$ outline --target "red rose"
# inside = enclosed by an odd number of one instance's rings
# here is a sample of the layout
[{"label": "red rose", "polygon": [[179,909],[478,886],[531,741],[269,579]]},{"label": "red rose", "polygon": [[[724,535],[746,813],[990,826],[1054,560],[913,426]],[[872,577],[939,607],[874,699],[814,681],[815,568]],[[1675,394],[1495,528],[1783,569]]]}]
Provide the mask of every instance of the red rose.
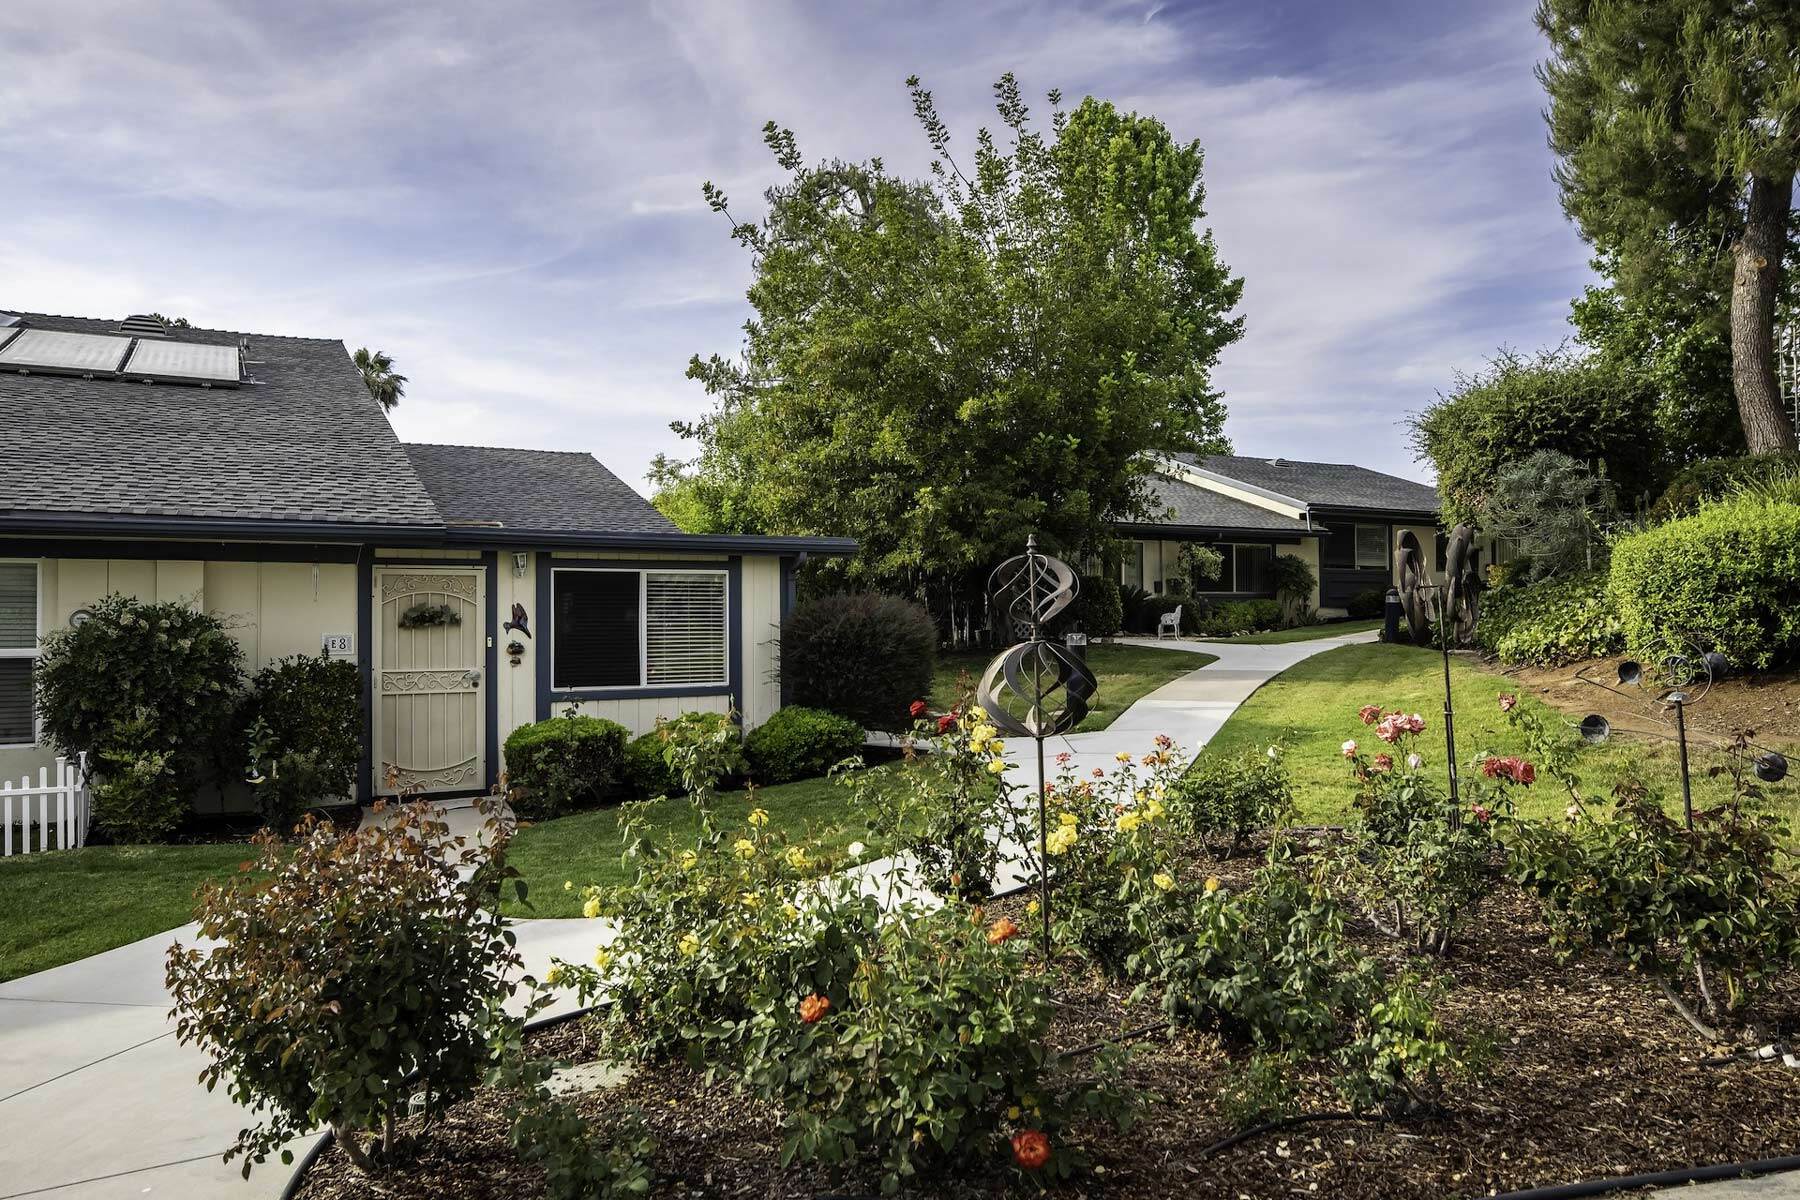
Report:
[{"label": "red rose", "polygon": [[946,714],[939,717],[937,724],[937,732],[941,735],[946,734],[952,730],[955,726],[957,719],[954,714]]},{"label": "red rose", "polygon": [[1011,1143],[1014,1160],[1018,1166],[1027,1171],[1035,1171],[1043,1167],[1049,1160],[1051,1148],[1047,1135],[1037,1130],[1025,1130],[1012,1136]]},{"label": "red rose", "polygon": [[1488,823],[1491,817],[1491,812],[1486,806],[1479,804],[1474,804],[1471,809],[1471,814],[1477,823],[1484,824]]},{"label": "red rose", "polygon": [[921,700],[916,700],[909,706],[909,711],[911,716],[916,719],[923,717],[928,712],[928,707],[925,701]]},{"label": "red rose", "polygon": [[832,1008],[828,998],[822,994],[814,993],[801,1000],[798,1007],[800,1019],[808,1025],[818,1022]]},{"label": "red rose", "polygon": [[1373,769],[1380,772],[1390,772],[1393,767],[1393,759],[1388,753],[1377,753],[1372,760]]},{"label": "red rose", "polygon": [[1371,704],[1363,706],[1359,712],[1360,720],[1366,725],[1373,724],[1381,717],[1381,710],[1379,706]]},{"label": "red rose", "polygon": [[1503,760],[1493,756],[1488,756],[1481,765],[1482,774],[1488,778],[1495,778],[1506,771],[1506,765]]},{"label": "red rose", "polygon": [[1512,778],[1519,784],[1529,786],[1535,782],[1535,769],[1534,765],[1526,761],[1515,759],[1513,765]]}]

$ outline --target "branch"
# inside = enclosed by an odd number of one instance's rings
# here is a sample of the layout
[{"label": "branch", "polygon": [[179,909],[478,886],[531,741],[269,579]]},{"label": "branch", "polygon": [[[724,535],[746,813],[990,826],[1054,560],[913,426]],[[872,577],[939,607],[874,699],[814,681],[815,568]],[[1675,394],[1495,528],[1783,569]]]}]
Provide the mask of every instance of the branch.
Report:
[{"label": "branch", "polygon": [[1665,998],[1688,1024],[1702,1036],[1715,1043],[1727,1041],[1720,1031],[1704,1023],[1682,999],[1666,979],[1658,979],[1658,985]]}]

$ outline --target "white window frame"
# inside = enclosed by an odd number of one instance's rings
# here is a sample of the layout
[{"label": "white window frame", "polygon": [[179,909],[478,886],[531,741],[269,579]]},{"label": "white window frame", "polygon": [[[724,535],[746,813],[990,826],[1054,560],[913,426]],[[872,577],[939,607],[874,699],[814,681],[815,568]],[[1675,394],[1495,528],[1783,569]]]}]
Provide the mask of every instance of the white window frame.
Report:
[{"label": "white window frame", "polygon": [[[609,694],[630,693],[651,689],[678,693],[682,689],[713,689],[729,687],[731,670],[731,633],[734,616],[731,603],[730,571],[726,568],[664,567],[620,567],[597,565],[593,566],[554,566],[551,571],[549,638],[551,689],[554,694],[578,693],[603,697]],[[594,573],[635,574],[638,578],[638,602],[639,682],[635,684],[611,685],[562,684],[558,681],[555,658],[556,575],[564,573]],[[722,582],[724,597],[721,631],[724,647],[721,678],[709,681],[686,681],[675,684],[654,684],[649,682],[647,577],[652,575],[718,576]]]},{"label": "white window frame", "polygon": [[[36,614],[33,647],[27,648],[0,647],[0,658],[35,660],[40,657],[45,621],[44,566],[42,559],[0,558],[0,565],[29,565],[35,567],[34,594]],[[35,684],[32,697],[33,713],[32,717],[33,739],[29,742],[0,742],[0,749],[35,749],[41,746],[41,719],[35,710]]]},{"label": "white window frame", "polygon": [[[1354,526],[1353,541],[1357,570],[1384,569],[1388,567],[1390,555],[1385,548],[1390,539],[1389,526],[1383,524],[1365,523],[1358,523]],[[1376,529],[1381,531],[1384,553],[1374,562],[1365,561],[1362,552],[1362,543],[1361,532],[1365,529]]]}]

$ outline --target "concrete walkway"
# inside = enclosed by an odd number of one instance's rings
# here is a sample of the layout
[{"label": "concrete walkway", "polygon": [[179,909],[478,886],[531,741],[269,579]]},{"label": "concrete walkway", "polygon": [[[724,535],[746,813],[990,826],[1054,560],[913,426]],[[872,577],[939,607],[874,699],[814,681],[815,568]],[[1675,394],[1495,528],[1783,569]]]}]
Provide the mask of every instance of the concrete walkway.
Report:
[{"label": "concrete walkway", "polygon": [[[248,1182],[219,1158],[247,1117],[221,1092],[209,1094],[194,1081],[207,1060],[199,1050],[177,1045],[162,982],[164,956],[171,941],[192,941],[195,927],[189,926],[0,986],[0,1200],[36,1195],[56,1200],[112,1200],[159,1195],[177,1200],[265,1200],[278,1196],[290,1173],[275,1160],[256,1169]],[[1202,747],[1255,688],[1289,666],[1335,646],[1373,639],[1366,634],[1264,646],[1132,640],[1142,644],[1216,655],[1219,660],[1166,685],[1135,703],[1106,730],[1069,736],[1046,746],[1047,754],[1071,752],[1076,770],[1115,769],[1118,751],[1141,755],[1160,732],[1191,753]],[[553,957],[585,962],[604,933],[597,923],[580,920],[529,920],[515,923],[527,971],[541,976]],[[1754,1191],[1684,1189],[1682,1195],[1800,1199],[1800,1181],[1786,1177],[1755,1185]],[[893,885],[906,864],[884,859],[857,870],[866,885],[904,896],[912,889]],[[1007,748],[1021,783],[1035,784],[1035,754],[1017,740]]]}]

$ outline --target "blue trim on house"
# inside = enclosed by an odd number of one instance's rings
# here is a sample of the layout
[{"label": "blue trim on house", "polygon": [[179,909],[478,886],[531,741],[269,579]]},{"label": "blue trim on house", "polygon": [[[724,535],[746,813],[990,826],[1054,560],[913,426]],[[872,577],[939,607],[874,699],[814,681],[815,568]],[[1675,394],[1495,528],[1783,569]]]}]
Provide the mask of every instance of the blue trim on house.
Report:
[{"label": "blue trim on house", "polygon": [[364,549],[354,545],[335,544],[153,541],[88,538],[0,538],[0,552],[10,556],[37,558],[199,561],[232,562],[308,562],[352,564],[358,562]]},{"label": "blue trim on house", "polygon": [[357,557],[357,639],[363,718],[360,761],[358,775],[358,798],[364,804],[373,800],[372,759],[374,740],[372,637],[373,613],[373,553],[365,547]]},{"label": "blue trim on house", "polygon": [[743,694],[742,681],[744,665],[742,586],[742,557],[734,555],[727,560],[727,590],[728,682],[731,709],[736,713],[741,724],[743,711]]},{"label": "blue trim on house", "polygon": [[485,783],[490,793],[498,785],[502,749],[499,742],[498,693],[498,552],[490,550],[482,553],[481,562],[485,568],[486,610],[486,642],[484,659],[486,724]]},{"label": "blue trim on house", "polygon": [[780,581],[779,620],[776,641],[776,665],[778,688],[778,701],[781,707],[786,707],[790,702],[790,688],[786,674],[780,667],[781,631],[785,629],[785,621],[795,605],[797,588],[796,573],[804,554],[798,558],[794,556],[782,556],[779,560]]},{"label": "blue trim on house", "polygon": [[536,644],[533,651],[536,679],[536,720],[541,721],[551,717],[553,699],[551,690],[552,650],[552,635],[550,629],[552,602],[552,564],[550,555],[539,553],[535,556],[536,586],[536,610],[533,616],[537,623],[537,632],[542,641]]}]

